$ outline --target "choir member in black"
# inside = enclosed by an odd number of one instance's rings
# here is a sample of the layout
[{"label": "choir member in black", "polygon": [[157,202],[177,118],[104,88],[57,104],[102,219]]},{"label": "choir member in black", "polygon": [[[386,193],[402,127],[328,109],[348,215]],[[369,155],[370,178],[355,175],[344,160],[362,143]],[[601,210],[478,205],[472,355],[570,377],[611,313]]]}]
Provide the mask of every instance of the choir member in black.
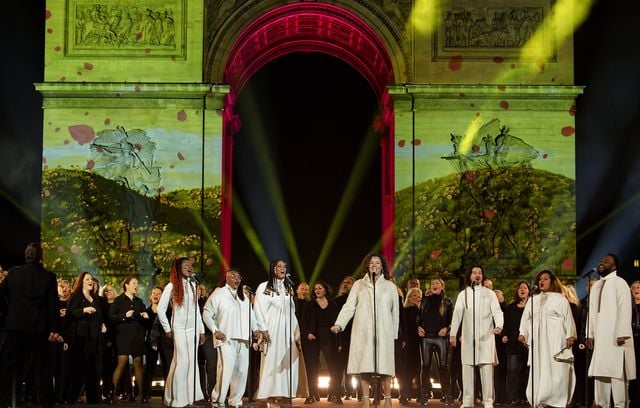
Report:
[{"label": "choir member in black", "polygon": [[320,365],[319,356],[321,351],[327,363],[331,380],[330,385],[328,400],[342,405],[337,359],[336,360],[337,348],[336,335],[329,331],[338,314],[338,308],[335,302],[327,297],[332,294],[332,289],[325,281],[317,281],[314,286],[312,300],[305,304],[303,312],[303,330],[302,334],[306,339],[305,362],[308,368],[309,397],[305,401],[305,405],[319,400],[318,385],[317,381]]},{"label": "choir member in black", "polygon": [[[339,380],[341,384],[346,400],[356,397],[356,393],[352,382],[357,381],[357,377],[346,375],[346,369],[348,360],[351,335],[352,322],[350,321],[344,329],[343,331],[338,334],[338,355],[337,353],[338,370],[340,374]],[[350,276],[345,276],[342,280],[337,294],[334,300],[339,310],[340,310],[345,303],[355,280]]]},{"label": "choir member in black", "polygon": [[143,356],[145,352],[145,343],[144,339],[145,331],[145,323],[149,318],[144,304],[141,299],[137,297],[138,281],[136,277],[130,276],[124,279],[122,286],[123,293],[116,297],[110,309],[109,316],[116,328],[116,343],[117,365],[113,374],[110,398],[112,403],[117,403],[117,397],[115,389],[124,371],[129,369],[129,356],[133,356],[133,360],[136,382],[138,389],[138,403],[143,401]]},{"label": "choir member in black", "polygon": [[[572,345],[572,351],[574,358],[574,370],[576,381],[574,390],[571,401],[568,405],[572,407],[583,405],[584,395],[585,391],[584,391],[586,372],[587,368],[584,364],[584,359],[580,359],[576,360],[575,356],[581,352],[581,349],[579,341],[574,341]],[[580,333],[584,333],[585,329],[581,319],[582,315],[582,311],[580,309],[580,302],[575,291],[575,287],[566,285],[561,285],[562,293],[568,301],[571,309],[572,315],[576,328],[577,340],[580,336]]]},{"label": "choir member in black", "polygon": [[[210,401],[212,391],[216,383],[217,371],[217,351],[214,347],[213,336],[209,328],[205,324],[205,342],[199,346],[198,357],[198,363],[200,379],[200,383],[203,394],[206,401]],[[198,294],[198,302],[201,314],[207,301],[209,294],[205,285],[199,284],[197,288]]]},{"label": "choir member in black", "polygon": [[67,394],[69,363],[68,343],[65,338],[69,325],[69,316],[67,313],[67,303],[71,293],[71,288],[69,282],[63,279],[59,279],[57,283],[58,295],[58,301],[57,305],[58,313],[58,325],[61,334],[53,345],[51,363],[53,364],[54,390],[55,401],[59,403],[64,403]]},{"label": "choir member in black", "polygon": [[41,405],[47,407],[53,405],[51,391],[51,369],[46,363],[46,352],[51,342],[56,341],[59,334],[56,324],[56,276],[42,266],[43,254],[41,244],[31,243],[25,249],[25,265],[13,267],[6,274],[2,273],[0,277],[0,302],[5,301],[4,343],[1,350],[2,354],[0,366],[0,406],[11,406],[22,403],[17,387],[22,383],[21,369],[30,361],[34,399],[38,398]]},{"label": "choir member in black", "polygon": [[[101,349],[102,353],[101,376],[103,386],[102,389],[102,394],[105,399],[109,399],[109,392],[114,370],[117,363],[117,359],[115,351],[115,327],[109,316],[110,308],[116,296],[116,291],[110,284],[106,284],[99,290],[102,301],[103,308],[103,319],[106,327],[106,331],[102,337],[103,345]],[[129,384],[131,382],[129,377]]]},{"label": "choir member in black", "polygon": [[74,282],[73,291],[68,301],[67,310],[71,320],[67,335],[70,342],[70,353],[71,381],[67,401],[72,404],[77,401],[84,383],[86,394],[86,402],[91,404],[100,403],[99,388],[99,346],[100,334],[106,332],[106,328],[101,310],[101,306],[98,296],[98,290],[90,273],[86,272],[81,272]]},{"label": "choir member in black", "polygon": [[[507,395],[506,382],[508,370],[506,362],[507,360],[507,354],[506,345],[502,340],[503,337],[502,334],[495,334],[496,353],[498,360],[498,365],[494,366],[494,403],[497,405],[503,405],[508,402]],[[498,302],[503,313],[503,315],[506,311],[507,306],[503,292],[498,289],[493,289],[498,299]]]},{"label": "choir member in black", "polygon": [[144,322],[145,326],[145,361],[144,374],[143,399],[147,403],[151,396],[151,386],[153,378],[157,365],[158,355],[159,355],[157,346],[154,348],[151,341],[151,329],[157,315],[157,307],[162,291],[162,287],[156,286],[151,291],[150,298],[149,296],[150,304],[146,310],[148,317]]},{"label": "choir member in black", "polygon": [[423,297],[417,319],[418,334],[421,338],[422,369],[421,374],[421,396],[419,401],[420,405],[427,405],[429,398],[433,397],[430,378],[431,357],[435,353],[442,391],[447,405],[453,404],[450,382],[450,374],[448,364],[449,332],[453,310],[452,302],[445,295],[445,285],[443,279],[436,278],[431,281],[429,294]]},{"label": "choir member in black", "polygon": [[[512,405],[519,405],[526,404],[526,388],[528,380],[528,369],[527,365],[528,353],[528,349],[523,343],[518,340],[520,323],[526,303],[529,297],[530,288],[528,283],[524,281],[519,281],[516,287],[514,300],[508,305],[504,314],[504,329],[502,335],[501,343],[506,345],[507,360],[506,361],[507,368],[506,391],[507,402]],[[501,365],[506,363],[500,360]]]},{"label": "choir member in black", "polygon": [[404,315],[407,327],[405,338],[406,342],[403,352],[403,364],[396,368],[397,375],[400,381],[400,388],[402,392],[400,396],[400,403],[404,404],[408,403],[411,398],[417,398],[413,393],[414,388],[413,383],[415,378],[419,388],[420,384],[420,360],[416,357],[420,355],[420,347],[421,341],[418,334],[417,321],[420,305],[422,298],[422,292],[420,288],[413,286],[408,290],[402,311]]}]

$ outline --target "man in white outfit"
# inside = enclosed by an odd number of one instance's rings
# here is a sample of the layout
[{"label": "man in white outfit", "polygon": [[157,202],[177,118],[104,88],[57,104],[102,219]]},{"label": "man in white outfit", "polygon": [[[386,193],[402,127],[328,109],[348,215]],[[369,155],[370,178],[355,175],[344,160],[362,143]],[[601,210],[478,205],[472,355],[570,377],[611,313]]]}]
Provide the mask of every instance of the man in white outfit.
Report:
[{"label": "man in white outfit", "polygon": [[498,302],[497,297],[493,291],[483,286],[484,274],[482,267],[474,265],[470,270],[468,278],[469,287],[460,292],[455,303],[450,330],[450,343],[452,347],[457,347],[456,333],[462,324],[461,351],[463,378],[463,407],[474,407],[474,367],[479,366],[482,388],[483,408],[492,408],[494,399],[493,374],[493,366],[498,364],[494,334],[500,334],[504,323],[503,313]]},{"label": "man in white outfit", "polygon": [[594,284],[590,292],[589,307],[589,317],[587,339],[587,346],[594,349],[588,372],[589,377],[594,377],[594,392],[595,404],[604,408],[609,408],[612,394],[615,407],[628,407],[629,403],[628,392],[628,381],[634,379],[636,371],[632,327],[632,308],[630,290],[625,280],[617,276],[618,259],[614,254],[607,254],[599,261],[598,272],[602,278]]},{"label": "man in white outfit", "polygon": [[241,406],[247,380],[249,359],[250,336],[256,326],[255,316],[250,303],[245,297],[240,285],[242,278],[240,272],[235,269],[230,269],[226,274],[226,285],[215,290],[208,299],[205,305],[203,313],[203,321],[213,334],[214,340],[214,347],[218,349],[217,381],[211,395],[212,403],[224,407],[228,392],[228,405],[234,407]]}]

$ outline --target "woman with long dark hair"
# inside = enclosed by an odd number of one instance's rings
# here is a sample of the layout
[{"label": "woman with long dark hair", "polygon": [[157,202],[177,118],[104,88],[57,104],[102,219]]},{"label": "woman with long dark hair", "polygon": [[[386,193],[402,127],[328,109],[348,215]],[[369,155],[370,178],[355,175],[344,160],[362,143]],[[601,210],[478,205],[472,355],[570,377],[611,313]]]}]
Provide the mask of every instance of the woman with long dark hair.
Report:
[{"label": "woman with long dark hair", "polygon": [[303,313],[303,336],[307,338],[305,353],[305,362],[308,368],[309,388],[310,397],[304,403],[313,403],[318,397],[318,385],[317,381],[320,365],[319,355],[321,351],[326,361],[330,376],[330,387],[327,400],[342,405],[340,377],[338,372],[337,349],[336,335],[331,333],[330,329],[338,314],[338,308],[334,301],[328,298],[332,293],[331,287],[325,282],[320,280],[313,285],[312,300],[305,305]]},{"label": "woman with long dark hair", "polygon": [[342,308],[331,330],[335,333],[340,332],[349,322],[353,317],[353,326],[350,351],[347,369],[347,374],[359,374],[361,383],[363,408],[369,408],[369,388],[373,374],[380,376],[384,395],[384,408],[391,408],[391,379],[395,374],[394,347],[394,341],[398,336],[400,315],[399,310],[399,298],[396,285],[391,281],[391,272],[384,257],[376,254],[370,254],[363,260],[361,278],[354,283],[346,302]]},{"label": "woman with long dark hair", "polygon": [[520,281],[516,286],[513,302],[508,305],[505,314],[505,322],[503,334],[501,341],[506,344],[507,360],[507,378],[506,382],[507,402],[512,405],[520,405],[526,403],[526,388],[528,376],[527,363],[527,356],[528,350],[518,339],[520,322],[523,314],[524,309],[529,298],[530,287],[526,281]]},{"label": "woman with long dark hair", "polygon": [[129,276],[124,279],[122,286],[123,293],[115,298],[109,312],[109,318],[114,323],[116,330],[116,345],[117,365],[113,373],[112,382],[112,391],[109,396],[112,403],[118,402],[115,390],[125,369],[129,370],[129,356],[133,357],[135,377],[138,388],[137,402],[143,402],[144,398],[143,393],[143,364],[142,357],[145,352],[145,345],[144,340],[145,330],[144,326],[149,319],[144,303],[137,295],[138,287],[138,280],[133,276]]},{"label": "woman with long dark hair", "polygon": [[[184,407],[204,398],[200,385],[199,375],[197,364],[197,345],[205,342],[205,332],[197,300],[196,283],[192,276],[192,261],[185,257],[179,257],[173,261],[170,272],[170,281],[164,289],[158,305],[158,317],[166,336],[174,340],[174,352],[169,371],[165,384],[164,397],[164,404],[171,407]],[[172,311],[171,321],[168,320],[166,312],[170,304]]]},{"label": "woman with long dark hair", "polygon": [[261,365],[258,389],[256,393],[256,399],[260,400],[269,399],[278,399],[287,403],[298,394],[298,385],[306,388],[306,384],[299,384],[298,378],[299,372],[300,348],[301,350],[299,323],[295,314],[294,288],[285,282],[287,271],[287,263],[282,259],[278,259],[270,263],[268,280],[257,287],[254,307],[258,328],[263,334],[265,341],[262,345]]}]

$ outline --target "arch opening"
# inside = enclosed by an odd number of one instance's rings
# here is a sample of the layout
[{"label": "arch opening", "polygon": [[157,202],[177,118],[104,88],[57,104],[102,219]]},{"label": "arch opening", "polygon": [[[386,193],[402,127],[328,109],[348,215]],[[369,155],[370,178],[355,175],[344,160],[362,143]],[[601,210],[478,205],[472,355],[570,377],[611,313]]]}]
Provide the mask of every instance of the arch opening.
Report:
[{"label": "arch opening", "polygon": [[391,263],[393,257],[394,177],[393,159],[394,149],[394,121],[392,101],[386,88],[394,76],[389,56],[380,38],[362,19],[351,12],[336,6],[324,3],[310,3],[304,2],[280,6],[262,15],[245,28],[233,45],[225,66],[225,82],[230,85],[230,92],[225,99],[223,119],[223,158],[221,251],[227,261],[231,255],[231,219],[233,168],[233,137],[241,128],[241,119],[235,111],[238,96],[251,77],[264,66],[282,56],[293,53],[318,53],[327,54],[348,63],[366,80],[378,101],[377,113],[373,123],[374,130],[379,137],[380,149],[381,187],[380,201],[381,207],[381,252]]}]

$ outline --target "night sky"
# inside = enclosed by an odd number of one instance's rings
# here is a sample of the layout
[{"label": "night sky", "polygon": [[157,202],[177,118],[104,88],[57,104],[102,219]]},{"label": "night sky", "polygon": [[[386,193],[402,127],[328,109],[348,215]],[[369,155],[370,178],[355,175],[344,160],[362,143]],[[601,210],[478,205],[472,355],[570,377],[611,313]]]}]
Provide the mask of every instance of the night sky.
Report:
[{"label": "night sky", "polygon": [[[640,272],[632,267],[632,260],[640,257],[640,51],[638,26],[640,3],[633,0],[602,0],[595,3],[590,16],[574,35],[575,55],[575,85],[586,85],[585,93],[578,98],[576,120],[577,174],[578,270],[589,270],[605,252],[616,252],[622,260],[621,271],[628,278]],[[370,99],[362,82],[351,68],[340,62],[319,55],[289,55],[258,72],[250,85],[271,93],[263,115],[272,116],[274,123],[293,112],[299,123],[315,123],[302,136],[274,124],[274,160],[307,276],[311,273],[339,197],[361,140],[340,134],[336,129],[352,133],[368,119],[353,124],[354,129],[344,129],[331,121],[346,122],[337,115],[357,104],[361,108],[360,118],[367,118]],[[0,265],[6,268],[23,262],[23,248],[28,242],[39,240],[42,127],[42,99],[32,85],[43,80],[44,30],[44,1],[30,0],[26,2],[8,2],[3,5],[2,44],[2,93],[0,106],[0,222],[2,237],[0,248]],[[335,252],[331,254],[322,276],[334,285],[340,276],[351,273],[358,262],[376,241],[379,228],[379,164],[371,163],[367,180],[360,190]],[[234,228],[234,264],[247,271],[262,270],[240,233]],[[296,100],[291,97],[303,86],[310,96],[316,90],[325,90],[332,86],[344,93],[345,105],[315,97]],[[234,172],[240,174],[240,165],[252,162],[252,154],[243,141],[241,132],[236,147]],[[247,201],[254,191],[249,181],[237,180],[238,193]],[[328,189],[327,180],[333,180],[340,188]],[[309,172],[302,181],[300,166]],[[316,116],[304,116],[311,110]],[[303,143],[306,138],[316,143]],[[338,148],[345,152],[335,155]]]}]

